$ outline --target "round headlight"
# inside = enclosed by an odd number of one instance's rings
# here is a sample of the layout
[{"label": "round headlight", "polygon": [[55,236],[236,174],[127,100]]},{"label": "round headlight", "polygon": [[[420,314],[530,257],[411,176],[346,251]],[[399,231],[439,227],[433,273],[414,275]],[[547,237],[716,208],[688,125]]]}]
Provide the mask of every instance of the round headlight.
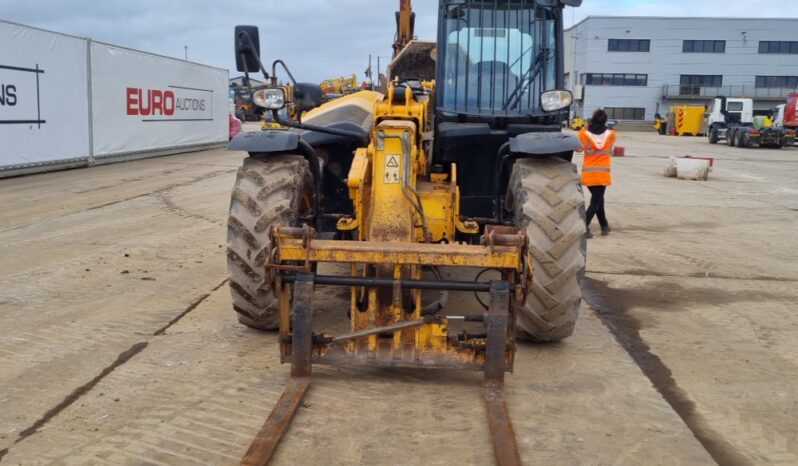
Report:
[{"label": "round headlight", "polygon": [[282,109],[285,105],[285,94],[283,89],[275,88],[270,88],[268,89],[262,89],[258,90],[253,93],[253,102],[259,106],[271,110],[277,110]]},{"label": "round headlight", "polygon": [[571,92],[566,90],[554,90],[541,93],[541,103],[542,109],[546,112],[553,112],[570,106],[573,101],[573,97]]}]

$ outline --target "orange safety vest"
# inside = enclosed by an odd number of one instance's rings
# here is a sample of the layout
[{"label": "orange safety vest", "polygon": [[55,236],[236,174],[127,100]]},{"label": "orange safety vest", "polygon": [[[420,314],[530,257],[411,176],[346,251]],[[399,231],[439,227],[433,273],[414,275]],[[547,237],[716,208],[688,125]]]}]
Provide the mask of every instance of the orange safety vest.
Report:
[{"label": "orange safety vest", "polygon": [[584,128],[579,132],[578,137],[582,143],[584,154],[584,160],[582,168],[582,184],[586,186],[608,186],[612,184],[611,167],[612,150],[617,138],[615,131],[611,129],[603,148],[598,148],[588,133],[587,128]]}]

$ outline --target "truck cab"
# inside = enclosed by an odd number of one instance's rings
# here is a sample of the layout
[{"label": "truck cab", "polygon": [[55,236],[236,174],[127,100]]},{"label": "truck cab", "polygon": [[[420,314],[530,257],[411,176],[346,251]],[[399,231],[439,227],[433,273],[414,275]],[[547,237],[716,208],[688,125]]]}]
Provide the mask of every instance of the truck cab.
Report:
[{"label": "truck cab", "polygon": [[753,127],[753,103],[752,99],[742,98],[729,98],[721,96],[715,99],[711,102],[705,115],[704,123],[701,128],[706,135],[710,144],[715,144],[724,139],[730,145],[735,145],[733,128],[744,127]]},{"label": "truck cab", "polygon": [[787,98],[787,102],[784,106],[783,122],[783,126],[789,128],[798,129],[798,93],[790,93]]},{"label": "truck cab", "polygon": [[771,116],[774,122],[773,127],[788,131],[786,132],[798,130],[798,93],[792,93],[788,95],[786,104],[779,105],[772,110]]},{"label": "truck cab", "polygon": [[753,124],[753,103],[752,99],[744,98],[732,98],[718,97],[712,102],[707,113],[707,125],[709,129],[714,125],[743,124]]},{"label": "truck cab", "polygon": [[772,128],[784,128],[784,120],[786,105],[782,104],[771,109],[768,115],[772,122]]}]

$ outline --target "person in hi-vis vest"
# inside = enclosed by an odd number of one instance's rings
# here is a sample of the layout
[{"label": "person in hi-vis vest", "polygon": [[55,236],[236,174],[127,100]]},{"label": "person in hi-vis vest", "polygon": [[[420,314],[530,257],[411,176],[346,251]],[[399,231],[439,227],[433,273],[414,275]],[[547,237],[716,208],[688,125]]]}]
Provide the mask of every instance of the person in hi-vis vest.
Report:
[{"label": "person in hi-vis vest", "polygon": [[606,127],[608,118],[607,113],[601,109],[597,109],[594,113],[587,126],[580,131],[578,135],[583,147],[579,150],[584,152],[584,160],[582,168],[582,184],[588,188],[591,194],[590,202],[586,212],[587,234],[588,239],[593,237],[590,231],[590,225],[595,215],[598,219],[602,236],[608,235],[611,230],[606,217],[604,199],[606,188],[612,184],[611,163],[613,148],[617,140],[616,131]]}]

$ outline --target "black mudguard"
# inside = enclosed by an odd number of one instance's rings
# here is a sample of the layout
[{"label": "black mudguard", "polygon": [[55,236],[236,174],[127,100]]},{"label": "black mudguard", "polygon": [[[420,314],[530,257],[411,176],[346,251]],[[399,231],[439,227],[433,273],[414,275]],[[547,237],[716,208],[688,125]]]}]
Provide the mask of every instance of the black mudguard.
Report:
[{"label": "black mudguard", "polygon": [[577,137],[567,134],[555,132],[533,132],[531,133],[526,133],[510,139],[510,153],[513,154],[532,156],[544,156],[557,155],[566,152],[572,152],[582,147],[582,144]]},{"label": "black mudguard", "polygon": [[297,132],[286,130],[265,130],[261,131],[239,132],[228,145],[228,150],[237,151],[245,151],[251,153],[269,153],[294,151],[298,148],[300,136]]},{"label": "black mudguard", "polygon": [[[325,133],[317,131],[311,131],[292,129],[269,129],[260,131],[240,132],[228,145],[228,150],[237,151],[246,151],[252,154],[261,154],[298,151],[300,154],[306,150],[302,147],[317,147],[332,144],[353,144],[352,139],[344,136]],[[368,131],[359,125],[344,121],[326,125],[330,128],[344,130],[359,134],[364,138],[368,137]]]}]

